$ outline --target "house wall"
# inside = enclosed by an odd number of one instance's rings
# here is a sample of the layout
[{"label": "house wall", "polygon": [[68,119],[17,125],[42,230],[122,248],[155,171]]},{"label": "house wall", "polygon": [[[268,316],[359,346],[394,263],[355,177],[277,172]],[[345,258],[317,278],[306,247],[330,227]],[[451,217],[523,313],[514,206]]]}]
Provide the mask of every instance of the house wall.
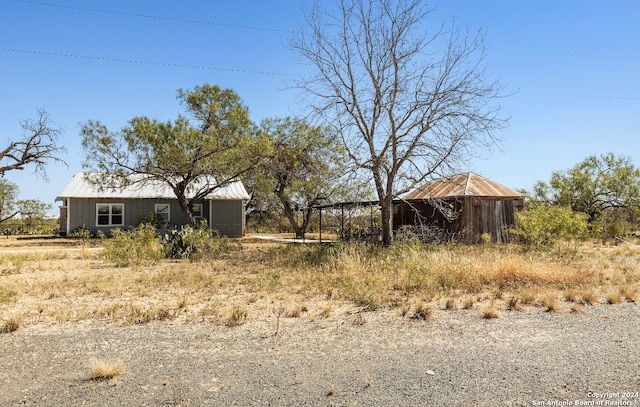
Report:
[{"label": "house wall", "polygon": [[59,232],[61,236],[66,236],[67,232],[67,209],[66,202],[65,204],[59,207]]},{"label": "house wall", "polygon": [[[102,198],[98,199],[90,198],[67,198],[68,233],[72,232],[76,229],[82,227],[100,231],[106,234],[112,229],[118,227],[123,229],[133,227],[137,224],[139,218],[155,211],[155,204],[170,204],[170,217],[169,227],[178,227],[187,223],[186,217],[176,200],[164,199],[126,199]],[[115,227],[109,226],[96,226],[96,205],[99,203],[120,203],[124,204],[124,225]],[[205,202],[203,205],[203,217],[208,220],[209,214],[209,207]]]},{"label": "house wall", "polygon": [[210,200],[211,208],[211,216],[210,221],[211,227],[216,229],[220,234],[220,235],[232,238],[243,236],[245,231],[245,206],[243,201],[235,200]]}]

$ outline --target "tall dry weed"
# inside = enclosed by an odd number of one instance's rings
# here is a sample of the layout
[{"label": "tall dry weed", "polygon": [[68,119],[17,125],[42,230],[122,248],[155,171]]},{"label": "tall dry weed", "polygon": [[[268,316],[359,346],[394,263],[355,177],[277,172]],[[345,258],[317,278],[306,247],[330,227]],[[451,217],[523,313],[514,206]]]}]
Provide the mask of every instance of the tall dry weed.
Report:
[{"label": "tall dry weed", "polygon": [[[20,314],[42,308],[39,319],[72,320],[92,318],[109,319],[118,325],[184,318],[188,321],[211,320],[225,325],[231,312],[220,304],[243,304],[248,313],[270,300],[290,304],[302,304],[315,311],[324,300],[335,309],[345,300],[369,311],[386,307],[397,308],[406,315],[412,315],[407,305],[421,300],[436,308],[442,307],[441,300],[449,298],[458,308],[473,309],[475,302],[493,298],[499,293],[506,305],[510,298],[518,298],[520,304],[543,306],[544,295],[551,291],[568,301],[595,304],[607,301],[606,293],[616,290],[626,301],[638,301],[638,284],[640,280],[640,267],[634,247],[619,249],[586,246],[572,261],[547,253],[522,252],[517,246],[499,245],[466,246],[456,245],[433,246],[403,243],[384,249],[374,245],[355,244],[248,247],[227,252],[224,258],[213,258],[205,262],[194,263],[187,260],[166,259],[147,267],[117,266],[94,254],[89,259],[77,255],[77,251],[57,254],[55,260],[45,261],[38,254],[24,257],[18,273],[0,273],[0,304],[9,304]],[[188,299],[188,304],[180,305],[180,299]],[[322,315],[310,311],[309,318]],[[83,304],[75,308],[69,304]]]},{"label": "tall dry weed", "polygon": [[126,370],[126,366],[124,362],[120,360],[95,360],[91,361],[90,367],[92,372],[95,379],[111,379],[118,376],[122,375]]}]

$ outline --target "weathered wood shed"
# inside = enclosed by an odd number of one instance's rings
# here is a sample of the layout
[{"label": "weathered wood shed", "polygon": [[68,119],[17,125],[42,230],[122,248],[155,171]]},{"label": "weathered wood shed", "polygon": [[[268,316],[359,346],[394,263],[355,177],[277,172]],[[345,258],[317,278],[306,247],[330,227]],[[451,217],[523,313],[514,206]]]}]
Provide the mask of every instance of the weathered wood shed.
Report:
[{"label": "weathered wood shed", "polygon": [[394,229],[400,229],[403,225],[436,227],[447,235],[463,243],[478,243],[482,234],[489,233],[493,242],[503,242],[507,240],[505,228],[516,224],[515,214],[524,208],[524,194],[520,193],[474,173],[466,173],[433,181],[412,192],[394,205],[393,221]]}]

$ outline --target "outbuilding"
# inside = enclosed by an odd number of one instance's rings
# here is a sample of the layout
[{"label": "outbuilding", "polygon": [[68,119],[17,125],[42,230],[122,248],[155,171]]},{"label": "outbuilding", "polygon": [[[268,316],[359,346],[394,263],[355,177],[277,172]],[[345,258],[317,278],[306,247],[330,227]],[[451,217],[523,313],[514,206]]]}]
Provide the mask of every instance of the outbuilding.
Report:
[{"label": "outbuilding", "polygon": [[466,243],[475,243],[480,241],[483,235],[491,237],[491,241],[500,243],[508,240],[505,229],[516,224],[516,213],[524,208],[525,195],[474,173],[470,172],[432,181],[410,193],[401,200],[395,201],[393,209],[393,223],[395,231],[405,227],[420,227],[435,228],[450,238]]},{"label": "outbuilding", "polygon": [[[171,188],[165,183],[157,181],[148,181],[144,183],[134,183],[122,188],[101,188],[90,182],[86,172],[78,172],[64,188],[56,199],[62,203],[60,207],[60,235],[67,235],[80,228],[84,228],[109,234],[111,230],[118,228],[123,229],[134,227],[142,217],[152,214],[158,214],[170,228],[178,228],[188,223]],[[245,234],[245,206],[250,197],[242,183],[237,181],[218,188],[203,199],[192,206],[197,219],[206,220],[208,225],[219,232],[221,236],[240,237]]]}]

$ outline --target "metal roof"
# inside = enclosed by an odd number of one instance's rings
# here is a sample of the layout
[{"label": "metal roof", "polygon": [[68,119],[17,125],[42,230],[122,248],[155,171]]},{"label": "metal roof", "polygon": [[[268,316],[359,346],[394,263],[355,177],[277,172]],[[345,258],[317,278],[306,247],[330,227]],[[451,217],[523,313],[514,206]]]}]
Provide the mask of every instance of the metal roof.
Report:
[{"label": "metal roof", "polygon": [[525,195],[474,173],[467,173],[439,179],[432,181],[408,194],[404,199],[407,200],[415,200],[439,198],[447,198],[467,196],[488,197],[517,198],[525,197]]},{"label": "metal roof", "polygon": [[[116,189],[108,188],[102,189],[88,181],[87,176],[96,175],[93,173],[80,172],[75,174],[71,181],[65,186],[56,199],[61,200],[65,198],[145,198],[168,199],[177,199],[171,188],[166,183],[159,181],[148,181],[143,183],[139,183]],[[236,181],[219,188],[207,195],[206,199],[217,200],[248,200],[250,197],[241,181]],[[203,182],[212,182],[210,178],[209,180]]]}]

